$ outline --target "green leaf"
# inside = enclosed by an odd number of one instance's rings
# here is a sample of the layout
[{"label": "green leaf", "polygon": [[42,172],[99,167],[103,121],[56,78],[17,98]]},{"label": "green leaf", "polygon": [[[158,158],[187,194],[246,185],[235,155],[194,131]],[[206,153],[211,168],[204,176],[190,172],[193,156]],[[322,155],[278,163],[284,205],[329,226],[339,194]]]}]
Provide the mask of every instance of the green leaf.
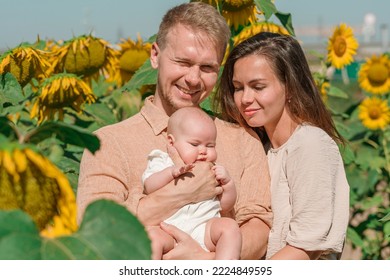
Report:
[{"label": "green leaf", "polygon": [[266,22],[270,19],[273,14],[277,17],[282,24],[288,31],[291,35],[295,36],[294,28],[293,27],[292,22],[292,18],[290,13],[285,13],[278,11],[274,4],[269,0],[255,0],[254,3],[255,3],[259,10],[263,11]]},{"label": "green leaf", "polygon": [[126,83],[122,88],[123,91],[131,91],[135,89],[140,89],[143,85],[147,85],[156,84],[157,82],[157,70],[153,68],[152,67],[149,59],[147,59],[143,65],[138,69],[129,82]]},{"label": "green leaf", "polygon": [[47,122],[33,130],[26,136],[26,140],[30,143],[36,144],[44,140],[53,136],[58,139],[65,143],[82,147],[86,148],[93,153],[97,151],[100,146],[100,142],[97,136],[79,127],[72,125],[60,122]]},{"label": "green leaf", "polygon": [[259,10],[263,11],[266,20],[267,20],[274,14],[278,11],[277,10],[274,4],[269,0],[254,0],[254,4],[255,3]]},{"label": "green leaf", "polygon": [[386,239],[389,241],[390,241],[390,222],[388,222],[383,226],[383,230],[385,238]]},{"label": "green leaf", "polygon": [[[351,165],[346,166],[347,179],[351,189],[351,202],[359,202],[371,192],[375,189],[375,186],[378,180],[378,174],[375,170],[365,171],[358,167],[353,164],[349,164]],[[352,193],[354,197],[352,201]]]},{"label": "green leaf", "polygon": [[362,146],[362,144],[356,154],[356,160],[355,162],[360,165],[363,169],[375,169],[384,165],[385,161],[385,159],[378,154],[378,149],[373,148],[369,146]]},{"label": "green leaf", "polygon": [[349,239],[354,245],[358,247],[362,247],[364,246],[364,242],[363,240],[355,230],[354,228],[348,227],[347,232],[347,239]]},{"label": "green leaf", "polygon": [[379,194],[373,197],[369,197],[365,198],[362,202],[362,207],[360,207],[364,210],[367,210],[374,207],[380,206],[382,204],[383,200],[382,196]]},{"label": "green leaf", "polygon": [[340,152],[342,153],[342,157],[344,162],[344,164],[348,164],[353,162],[355,159],[355,155],[353,151],[347,143],[345,146],[340,147]]},{"label": "green leaf", "polygon": [[[2,116],[0,116],[0,134],[2,134],[10,139],[17,139],[18,137],[15,130],[13,123],[9,121],[6,117]],[[1,96],[1,92],[0,94]]]},{"label": "green leaf", "polygon": [[384,216],[384,217],[379,220],[380,221],[385,222],[390,221],[390,212],[388,213]]},{"label": "green leaf", "polygon": [[278,12],[275,13],[275,15],[279,20],[282,24],[292,36],[295,36],[295,33],[292,22],[292,15],[289,13],[283,13],[278,11]]},{"label": "green leaf", "polygon": [[349,98],[348,94],[339,88],[334,86],[330,86],[328,93],[329,96],[331,96],[339,98],[347,99]]},{"label": "green leaf", "polygon": [[151,255],[151,244],[143,225],[125,208],[112,201],[104,200],[100,200],[92,203],[87,208],[81,225],[79,231],[70,236],[47,240],[46,239],[42,248],[42,259],[95,259],[118,260],[143,260],[150,259]]},{"label": "green leaf", "polygon": [[107,104],[103,103],[95,103],[85,107],[85,112],[90,115],[94,117],[94,123],[96,123],[98,128],[99,127],[100,127],[115,123],[117,122],[117,121],[113,112],[113,109],[108,107]]},{"label": "green leaf", "polygon": [[16,78],[10,73],[6,73],[4,74],[0,74],[0,106],[1,108],[3,104],[8,102],[14,105],[20,102],[25,99],[22,89]]},{"label": "green leaf", "polygon": [[32,220],[29,215],[20,210],[14,210],[10,211],[0,211],[0,260],[34,260],[41,259],[40,251],[41,241],[38,230],[35,224]]}]

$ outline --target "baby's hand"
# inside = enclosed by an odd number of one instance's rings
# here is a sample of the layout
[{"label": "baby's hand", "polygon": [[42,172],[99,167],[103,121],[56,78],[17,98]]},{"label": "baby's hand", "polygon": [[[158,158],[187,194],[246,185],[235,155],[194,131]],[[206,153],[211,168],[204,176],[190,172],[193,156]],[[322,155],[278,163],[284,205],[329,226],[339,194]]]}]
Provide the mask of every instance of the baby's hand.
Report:
[{"label": "baby's hand", "polygon": [[220,184],[224,185],[228,183],[231,179],[229,174],[228,172],[223,166],[219,165],[214,165],[212,168],[213,172],[214,171],[216,178],[220,183]]},{"label": "baby's hand", "polygon": [[188,172],[192,170],[194,168],[194,164],[188,164],[178,167],[174,166],[172,170],[172,174],[173,178],[176,178],[183,174]]}]

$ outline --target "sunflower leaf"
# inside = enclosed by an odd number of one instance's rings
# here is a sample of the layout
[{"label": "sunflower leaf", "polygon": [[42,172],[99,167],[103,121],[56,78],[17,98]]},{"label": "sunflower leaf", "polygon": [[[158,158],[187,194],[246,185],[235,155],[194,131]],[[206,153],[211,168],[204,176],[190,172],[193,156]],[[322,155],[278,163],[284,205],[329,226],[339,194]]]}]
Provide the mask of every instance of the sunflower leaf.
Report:
[{"label": "sunflower leaf", "polygon": [[259,10],[263,11],[264,15],[267,21],[273,14],[274,14],[278,11],[277,10],[274,4],[269,0],[254,0],[254,2],[258,8]]},{"label": "sunflower leaf", "polygon": [[104,200],[100,200],[92,203],[87,208],[81,225],[79,231],[70,236],[56,238],[43,241],[46,243],[42,247],[42,259],[94,259],[117,260],[121,259],[132,260],[141,260],[150,259],[151,253],[151,248],[150,241],[144,228],[140,222],[125,208],[112,201]]},{"label": "sunflower leaf", "polygon": [[334,86],[330,86],[328,93],[329,96],[331,96],[339,98],[348,99],[349,97],[347,93],[339,88]]},{"label": "sunflower leaf", "polygon": [[278,11],[278,12],[275,13],[275,16],[279,19],[282,24],[288,31],[292,36],[295,36],[295,33],[292,22],[292,15],[289,13],[283,13]]},{"label": "sunflower leaf", "polygon": [[13,139],[18,139],[17,133],[15,128],[12,122],[9,121],[6,117],[2,116],[0,116],[0,134],[2,134],[8,138]]},{"label": "sunflower leaf", "polygon": [[60,140],[65,143],[81,147],[86,148],[93,153],[97,151],[100,146],[100,142],[97,136],[90,132],[86,131],[86,130],[76,126],[60,122],[46,122],[29,132],[24,141],[31,143],[36,144],[50,137],[54,137]]},{"label": "sunflower leaf", "polygon": [[152,68],[151,64],[149,59],[147,59],[143,65],[138,69],[129,82],[128,82],[122,87],[122,91],[131,91],[135,89],[140,89],[143,85],[147,85],[156,84],[157,80],[157,70]]},{"label": "sunflower leaf", "polygon": [[41,239],[37,228],[31,217],[21,210],[13,210],[11,211],[0,211],[0,260],[36,260],[41,259],[40,249],[41,247]]},{"label": "sunflower leaf", "polygon": [[364,245],[363,239],[360,236],[356,230],[351,227],[348,227],[347,232],[348,241],[349,239],[355,246],[359,247],[363,247]]},{"label": "sunflower leaf", "polygon": [[4,103],[9,103],[13,105],[15,105],[25,99],[22,89],[16,78],[10,73],[6,73],[4,74],[0,74],[0,109]]},{"label": "sunflower leaf", "polygon": [[390,212],[388,213],[384,216],[384,217],[379,220],[379,221],[384,222],[390,221]]}]

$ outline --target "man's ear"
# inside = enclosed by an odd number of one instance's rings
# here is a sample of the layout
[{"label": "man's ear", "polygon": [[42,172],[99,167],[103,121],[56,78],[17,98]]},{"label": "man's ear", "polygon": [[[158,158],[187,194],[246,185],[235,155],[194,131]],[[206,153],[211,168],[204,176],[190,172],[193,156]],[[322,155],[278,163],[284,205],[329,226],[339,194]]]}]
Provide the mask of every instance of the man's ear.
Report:
[{"label": "man's ear", "polygon": [[171,134],[169,134],[167,135],[168,145],[173,146],[173,145],[175,141],[174,136]]},{"label": "man's ear", "polygon": [[152,45],[151,50],[151,54],[150,58],[151,66],[155,69],[159,68],[158,67],[158,58],[160,51],[160,50],[156,42],[155,41]]}]

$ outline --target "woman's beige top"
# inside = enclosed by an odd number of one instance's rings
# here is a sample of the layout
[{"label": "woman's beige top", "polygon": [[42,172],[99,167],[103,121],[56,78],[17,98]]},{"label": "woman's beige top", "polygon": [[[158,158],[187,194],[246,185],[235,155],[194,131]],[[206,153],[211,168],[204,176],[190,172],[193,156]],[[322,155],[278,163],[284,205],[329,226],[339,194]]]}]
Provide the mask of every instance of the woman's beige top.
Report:
[{"label": "woman's beige top", "polygon": [[267,255],[267,259],[271,257],[286,244],[309,251],[322,250],[326,253],[341,252],[343,248],[349,217],[349,187],[346,177],[343,162],[337,144],[321,129],[308,125],[300,125],[294,132],[287,142],[277,149],[269,149],[267,154],[271,177],[271,204],[274,215],[273,226],[270,233]]}]

